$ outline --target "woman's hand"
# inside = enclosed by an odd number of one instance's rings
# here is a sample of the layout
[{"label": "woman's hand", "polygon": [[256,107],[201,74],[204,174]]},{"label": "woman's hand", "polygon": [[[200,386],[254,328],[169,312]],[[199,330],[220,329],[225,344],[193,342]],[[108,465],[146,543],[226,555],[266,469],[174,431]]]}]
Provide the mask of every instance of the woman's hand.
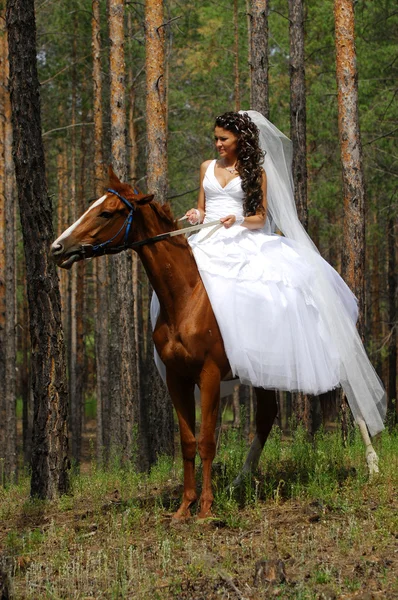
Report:
[{"label": "woman's hand", "polygon": [[223,224],[225,228],[230,228],[235,223],[236,219],[235,215],[227,215],[227,216],[220,219],[221,223]]},{"label": "woman's hand", "polygon": [[227,216],[220,219],[220,221],[224,226],[225,228],[229,228],[235,224],[236,222],[240,225],[242,225],[244,221],[244,217],[238,216],[239,217],[235,217],[237,216],[232,214]]},{"label": "woman's hand", "polygon": [[192,208],[186,212],[186,216],[190,224],[194,225],[201,222],[201,214],[199,210],[200,209]]}]

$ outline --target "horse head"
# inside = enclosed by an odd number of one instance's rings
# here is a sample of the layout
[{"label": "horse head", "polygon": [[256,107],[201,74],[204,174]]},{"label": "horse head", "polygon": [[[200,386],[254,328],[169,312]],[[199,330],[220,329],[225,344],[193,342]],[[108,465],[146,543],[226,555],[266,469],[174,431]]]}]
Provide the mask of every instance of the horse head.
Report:
[{"label": "horse head", "polygon": [[117,253],[127,248],[133,234],[132,227],[135,212],[137,208],[151,202],[153,195],[145,195],[133,189],[127,184],[121,183],[111,167],[109,167],[109,187],[104,195],[92,203],[84,214],[55,240],[51,247],[52,256],[58,266],[69,270],[73,263],[84,259],[111,253]]}]

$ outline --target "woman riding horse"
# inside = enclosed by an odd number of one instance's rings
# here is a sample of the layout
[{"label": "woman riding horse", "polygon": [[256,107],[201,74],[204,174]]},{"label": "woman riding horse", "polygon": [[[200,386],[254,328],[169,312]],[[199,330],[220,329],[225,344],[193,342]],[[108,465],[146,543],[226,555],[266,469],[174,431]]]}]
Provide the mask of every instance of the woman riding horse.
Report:
[{"label": "woman riding horse", "polygon": [[[357,311],[355,298],[338,274],[321,257],[303,232],[294,209],[290,173],[289,141],[260,114],[251,110],[247,113],[227,113],[216,119],[215,138],[219,159],[203,162],[198,207],[187,212],[190,223],[220,221],[224,224],[211,235],[202,231],[186,241],[183,237],[167,237],[177,227],[168,208],[158,205],[151,196],[139,194],[118,180],[111,170],[108,192],[91,205],[84,215],[53,243],[52,253],[59,266],[69,268],[77,260],[132,248],[138,252],[160,304],[153,336],[156,349],[166,369],[166,382],[178,416],[184,464],[184,491],[182,504],[174,517],[186,518],[196,497],[194,463],[196,451],[194,386],[198,384],[201,394],[202,419],[198,447],[203,466],[203,482],[199,517],[209,516],[212,504],[211,467],[215,452],[215,429],[219,404],[220,382],[231,373],[256,387],[257,397],[256,435],[243,469],[243,474],[256,466],[276,414],[275,388],[318,394],[342,384],[366,444],[369,470],[377,471],[377,456],[372,448],[366,426],[373,435],[382,429],[385,412],[384,391],[367,358],[355,327]],[[289,238],[271,233],[273,221]]]}]

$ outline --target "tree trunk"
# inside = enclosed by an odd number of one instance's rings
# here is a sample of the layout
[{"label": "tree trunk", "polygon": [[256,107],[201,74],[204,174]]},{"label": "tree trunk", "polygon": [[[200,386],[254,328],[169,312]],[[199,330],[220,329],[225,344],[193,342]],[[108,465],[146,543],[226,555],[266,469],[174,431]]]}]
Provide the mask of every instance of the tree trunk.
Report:
[{"label": "tree trunk", "polygon": [[51,204],[47,192],[44,155],[41,133],[40,100],[36,61],[36,26],[33,0],[9,0],[7,4],[7,22],[10,64],[10,85],[13,131],[13,151],[26,263],[31,345],[31,362],[34,403],[31,491],[32,496],[50,499],[68,489],[67,396],[65,357],[58,280],[54,265],[49,258],[49,247],[54,238]]},{"label": "tree trunk", "polygon": [[250,11],[250,54],[251,96],[250,100],[251,108],[260,112],[267,118],[269,118],[269,95],[268,72],[269,65],[268,60],[268,0],[251,0]]},{"label": "tree trunk", "polygon": [[[14,168],[12,156],[12,136],[11,107],[9,93],[7,88],[5,95],[5,132],[4,142],[5,150],[4,154],[5,172],[5,239],[6,255],[5,265],[6,309],[5,342],[5,397],[6,419],[5,433],[6,437],[5,475],[8,480],[14,480],[17,474],[17,441],[16,418],[16,249],[16,216]],[[9,69],[8,60],[5,60],[5,77],[8,88]]]},{"label": "tree trunk", "polygon": [[[6,341],[5,331],[6,329],[6,283],[5,279],[6,267],[5,242],[5,223],[6,219],[5,212],[5,108],[6,86],[5,75],[6,45],[5,22],[1,13],[0,24],[0,133],[0,423],[5,423],[6,418],[5,389]],[[0,426],[0,461],[4,461],[6,452],[6,443],[5,428]],[[3,467],[0,462],[0,484],[2,481],[2,475]]]},{"label": "tree trunk", "polygon": [[29,357],[29,309],[26,291],[26,272],[25,265],[23,271],[24,275],[22,279],[24,287],[24,294],[21,313],[22,317],[20,321],[24,325],[21,329],[21,349],[22,359],[20,383],[20,392],[22,397],[23,409],[22,419],[23,439],[23,450],[24,464],[27,465],[31,462],[32,442],[33,414],[34,412],[30,364]]},{"label": "tree trunk", "polygon": [[[131,59],[127,74],[128,98],[128,146],[129,150],[128,163],[128,179],[133,187],[137,178],[137,159],[138,155],[137,132],[134,119],[135,113],[135,102],[136,98],[135,87],[135,82],[132,64]],[[136,359],[137,389],[139,394],[141,390],[141,371],[140,367],[142,360],[141,354],[143,350],[142,346],[139,342],[140,322],[139,316],[140,308],[142,312],[142,305],[140,302],[140,292],[141,264],[137,254],[133,251],[132,258],[132,278],[134,301],[134,331],[135,337]],[[133,25],[131,12],[129,12],[127,22],[128,34],[129,40],[133,35]]]},{"label": "tree trunk", "polygon": [[[85,355],[86,303],[86,282],[87,261],[81,261],[76,266],[77,277],[76,290],[76,315],[75,324],[76,328],[75,367],[75,392],[76,398],[75,405],[77,412],[75,423],[75,430],[76,438],[74,459],[78,465],[81,461],[82,443],[82,437],[84,425],[85,407],[85,393],[87,380],[86,375]],[[79,190],[77,196],[77,206],[79,215],[83,214],[85,210],[86,187],[85,184],[87,151],[88,133],[83,126],[81,130],[80,155],[80,181]],[[84,123],[87,119],[86,110],[82,109],[82,120]],[[84,94],[85,82],[82,83],[82,97]]]},{"label": "tree trunk", "polygon": [[381,335],[381,320],[382,322],[380,307],[380,270],[379,246],[380,244],[378,232],[378,216],[376,212],[374,214],[374,233],[372,247],[372,260],[371,283],[371,304],[372,308],[371,321],[371,331],[372,347],[375,359],[374,360],[374,366],[379,376],[381,377],[381,355],[380,351]]},{"label": "tree trunk", "polygon": [[[335,0],[334,8],[335,24],[336,72],[338,95],[338,119],[343,185],[344,205],[344,218],[342,272],[343,277],[357,298],[359,311],[358,326],[359,333],[363,338],[364,330],[364,274],[365,252],[365,199],[361,144],[358,113],[358,90],[356,61],[353,0]],[[349,415],[344,394],[342,394],[342,425],[343,439],[347,437]]]},{"label": "tree trunk", "polygon": [[[167,196],[167,118],[165,76],[165,59],[164,50],[165,38],[163,2],[158,0],[147,0],[145,15],[146,37],[146,114],[148,153],[147,166],[147,187],[149,192],[155,194],[155,200],[161,203],[165,203]],[[154,463],[159,455],[163,454],[174,455],[174,429],[171,403],[166,389],[156,369],[153,359],[153,345],[151,336],[146,355],[147,356],[145,374],[146,382],[142,395],[142,410],[147,410],[142,419],[143,433],[148,442],[148,454],[149,466]]]},{"label": "tree trunk", "polygon": [[[69,271],[69,334],[68,338],[69,358],[69,380],[70,414],[71,445],[72,457],[76,465],[80,463],[81,441],[82,429],[81,425],[82,399],[79,394],[77,369],[78,341],[77,321],[78,317],[77,297],[78,293],[78,267]],[[71,198],[69,204],[70,222],[73,223],[78,219],[77,198],[77,140],[76,131],[77,93],[77,74],[76,70],[78,26],[77,13],[74,11],[73,18],[72,67],[71,80],[71,163],[70,190]]]},{"label": "tree trunk", "polygon": [[[112,258],[110,284],[114,297],[110,307],[110,318],[111,322],[109,366],[110,398],[112,398],[111,423],[111,444],[114,451],[121,452],[122,460],[132,460],[134,451],[133,443],[136,444],[133,434],[136,417],[134,406],[137,399],[137,380],[135,368],[136,362],[134,336],[134,301],[132,283],[132,260],[131,253],[125,252]],[[114,169],[120,179],[124,181],[127,179],[126,130],[125,73],[124,44],[124,0],[109,0],[110,68],[111,134],[112,160]]]},{"label": "tree trunk", "polygon": [[[395,407],[394,422],[396,423],[398,419],[397,387],[397,287],[396,254],[396,238],[395,233],[396,225],[396,221],[393,215],[389,215],[387,233],[388,239],[387,249],[388,255],[388,319],[390,331],[388,361],[389,365],[388,390],[389,408],[392,414],[394,410],[394,400],[395,402]],[[389,211],[393,212],[391,206]]]},{"label": "tree trunk", "polygon": [[306,137],[306,95],[304,41],[304,7],[303,0],[289,0],[290,62],[290,130],[293,147],[293,162],[292,166],[295,200],[299,218],[306,230],[308,226],[307,193]]},{"label": "tree trunk", "polygon": [[[109,404],[108,357],[108,263],[107,256],[97,258],[94,264],[95,312],[95,336],[97,409],[96,413],[97,423],[96,429],[97,461],[100,465],[103,459],[104,446],[109,444],[109,437],[106,433],[109,423],[109,417],[107,409]],[[96,197],[100,197],[103,191],[102,184],[104,173],[102,137],[103,139],[102,83],[101,70],[100,7],[99,0],[93,0],[92,35],[93,67],[93,101],[94,123],[94,191]]]},{"label": "tree trunk", "polygon": [[358,328],[361,336],[363,336],[364,310],[364,271],[365,249],[365,199],[361,144],[358,114],[358,96],[356,56],[354,37],[354,15],[353,0],[335,0],[334,10],[335,16],[336,69],[338,93],[338,117],[343,183],[344,205],[344,232],[342,273],[344,278],[357,298],[359,306],[359,317]]},{"label": "tree trunk", "polygon": [[[69,220],[68,211],[68,204],[69,200],[68,195],[68,175],[67,152],[65,142],[62,140],[57,156],[57,180],[58,184],[57,205],[57,237],[59,237],[66,228]],[[67,299],[68,279],[69,273],[61,268],[59,275],[62,310],[62,314],[64,330],[67,331],[67,312],[66,308],[67,304]]]},{"label": "tree trunk", "polygon": [[238,0],[234,0],[233,10],[234,26],[234,109],[237,113],[240,109],[240,86],[239,63],[239,23],[238,4]]},{"label": "tree trunk", "polygon": [[[308,226],[307,193],[306,139],[306,92],[304,58],[304,11],[303,0],[289,0],[289,25],[290,47],[290,130],[293,147],[293,159],[292,170],[294,187],[295,201],[299,218],[306,230]],[[306,429],[308,433],[313,433],[314,425],[312,411],[314,401],[306,394],[299,393],[292,396],[294,414]]]}]

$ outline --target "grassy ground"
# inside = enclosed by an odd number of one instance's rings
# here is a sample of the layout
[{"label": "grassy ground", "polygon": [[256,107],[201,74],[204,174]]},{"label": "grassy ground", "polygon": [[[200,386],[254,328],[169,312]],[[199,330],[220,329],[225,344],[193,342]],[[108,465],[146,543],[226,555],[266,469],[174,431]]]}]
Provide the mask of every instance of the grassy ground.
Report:
[{"label": "grassy ground", "polygon": [[29,484],[27,477],[19,485],[0,490],[0,542],[4,572],[8,572],[11,598],[20,599],[175,599],[185,600],[293,598],[304,599],[359,598],[398,599],[398,431],[383,434],[375,443],[380,456],[381,474],[369,482],[361,441],[355,433],[345,449],[338,434],[319,434],[312,445],[299,429],[291,440],[284,440],[275,428],[263,454],[260,473],[247,481],[238,494],[229,493],[227,486],[241,466],[247,448],[238,431],[225,432],[218,455],[214,478],[216,495],[215,518],[204,523],[195,520],[174,526],[170,518],[181,496],[181,464],[162,460],[147,477],[115,467],[106,472],[97,470],[93,464],[86,474],[72,476],[73,493],[53,503],[28,502]]}]

